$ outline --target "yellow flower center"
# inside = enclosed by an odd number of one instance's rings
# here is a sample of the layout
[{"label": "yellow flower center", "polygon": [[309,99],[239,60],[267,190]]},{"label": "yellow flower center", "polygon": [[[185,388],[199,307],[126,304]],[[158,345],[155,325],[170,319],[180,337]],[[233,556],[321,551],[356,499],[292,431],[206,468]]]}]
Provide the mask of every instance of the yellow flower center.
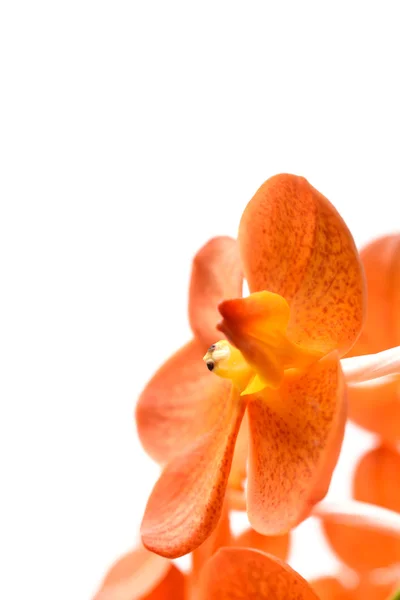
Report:
[{"label": "yellow flower center", "polygon": [[219,327],[235,345],[223,340],[211,345],[203,359],[210,371],[221,377],[230,379],[243,395],[259,392],[266,387],[279,388],[287,369],[305,369],[321,357],[324,353],[304,348],[290,340],[286,333],[290,315],[289,305],[283,297],[266,291],[255,293],[246,298],[226,301],[220,307],[223,320]]},{"label": "yellow flower center", "polygon": [[254,378],[255,373],[246,361],[239,350],[225,340],[221,340],[210,347],[203,358],[208,369],[220,377],[232,380],[235,385],[242,391],[247,388],[250,379]]}]

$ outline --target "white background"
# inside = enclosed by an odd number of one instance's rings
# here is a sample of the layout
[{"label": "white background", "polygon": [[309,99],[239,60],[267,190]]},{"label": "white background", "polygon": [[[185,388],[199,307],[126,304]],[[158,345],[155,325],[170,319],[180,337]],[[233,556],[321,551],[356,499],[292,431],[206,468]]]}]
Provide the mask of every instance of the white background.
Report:
[{"label": "white background", "polygon": [[[144,505],[158,469],[140,450],[132,417],[135,399],[156,367],[190,336],[187,320],[187,287],[191,257],[208,238],[219,233],[235,235],[242,210],[263,180],[281,171],[300,174],[331,199],[346,220],[359,245],[380,234],[398,229],[400,102],[398,86],[400,50],[396,2],[141,2],[35,1],[3,0],[0,6],[0,129],[1,393],[0,598],[15,599],[88,600],[110,562],[134,545]],[[370,441],[370,436],[351,431],[330,494],[336,498],[346,496],[352,461]],[[304,534],[302,547],[294,550],[292,563],[306,577],[336,565]]]}]

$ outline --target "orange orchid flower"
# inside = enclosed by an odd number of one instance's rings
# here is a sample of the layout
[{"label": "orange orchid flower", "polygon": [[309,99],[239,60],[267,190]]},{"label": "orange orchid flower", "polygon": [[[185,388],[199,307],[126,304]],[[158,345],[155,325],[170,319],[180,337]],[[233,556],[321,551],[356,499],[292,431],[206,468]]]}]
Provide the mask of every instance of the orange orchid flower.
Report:
[{"label": "orange orchid flower", "polygon": [[[241,219],[237,247],[232,239],[221,238],[211,241],[196,257],[192,274],[189,314],[195,338],[162,366],[141,395],[137,409],[138,432],[145,448],[157,460],[166,465],[149,499],[142,524],[142,541],[147,548],[165,557],[177,557],[192,551],[203,543],[215,528],[220,518],[239,429],[246,409],[249,425],[247,509],[251,525],[261,534],[276,535],[286,532],[308,515],[313,505],[326,494],[342,442],[346,412],[344,382],[339,360],[354,344],[362,327],[364,308],[364,287],[362,269],[352,236],[335,208],[303,178],[290,175],[278,175],[265,182],[247,206]],[[242,268],[250,290],[250,297],[240,298]],[[217,305],[222,321],[217,327],[228,339],[216,341]],[[212,341],[204,359],[212,374],[208,374],[199,359]],[[236,463],[243,469],[243,452]]]},{"label": "orange orchid flower", "polygon": [[[400,345],[400,234],[393,234],[378,239],[366,246],[360,253],[366,276],[368,301],[365,324],[359,339],[351,351],[351,355],[361,355],[380,352]],[[400,442],[400,378],[398,374],[375,380],[369,387],[356,384],[349,385],[349,417],[357,424],[380,435],[383,439],[391,443]]]},{"label": "orange orchid flower", "polygon": [[282,561],[287,559],[290,543],[288,534],[278,537],[265,537],[250,529],[246,530],[236,537],[231,531],[228,510],[224,507],[222,518],[213,533],[191,556],[191,570],[187,573],[181,572],[170,560],[150,552],[144,548],[139,548],[122,557],[111,567],[94,599],[101,600],[200,600],[200,589],[204,575],[204,567],[212,556],[222,547],[248,547],[254,550],[266,552]]}]

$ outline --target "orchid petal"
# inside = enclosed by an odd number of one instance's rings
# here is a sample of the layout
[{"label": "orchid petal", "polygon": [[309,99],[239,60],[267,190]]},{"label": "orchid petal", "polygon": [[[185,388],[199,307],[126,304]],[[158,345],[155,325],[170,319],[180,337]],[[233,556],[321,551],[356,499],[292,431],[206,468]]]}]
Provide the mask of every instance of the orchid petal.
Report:
[{"label": "orchid petal", "polygon": [[373,380],[366,384],[348,385],[349,414],[349,418],[358,425],[368,430],[378,434],[382,439],[390,443],[397,443],[400,439],[400,376],[393,377],[389,376]]},{"label": "orchid petal", "polygon": [[312,506],[326,494],[342,443],[346,411],[343,377],[336,353],[332,353],[311,366],[304,375],[288,371],[279,390],[266,389],[262,393],[249,397],[248,405],[250,430],[249,471],[247,500],[249,520],[255,530],[266,535],[281,535],[307,516]]},{"label": "orchid petal", "polygon": [[155,486],[148,502],[142,524],[142,542],[150,550],[164,556],[174,558],[192,551],[205,541],[215,528],[220,517],[236,439],[245,407],[245,403],[232,386],[225,380],[214,379],[222,383],[224,392],[230,389],[220,400],[223,409],[219,419],[214,428],[202,436],[191,446],[172,460],[163,472]]},{"label": "orchid petal", "polygon": [[357,501],[347,501],[343,503],[333,503],[325,501],[314,508],[313,514],[322,518],[322,523],[325,534],[335,552],[343,562],[359,572],[369,571],[376,568],[388,567],[400,561],[400,514],[396,512],[371,504]]},{"label": "orchid petal", "polygon": [[322,519],[327,522],[330,521],[353,526],[357,526],[375,531],[384,531],[388,533],[395,533],[400,539],[400,514],[394,511],[368,503],[354,500],[348,500],[341,502],[335,502],[324,500],[316,505],[312,511],[312,515]]},{"label": "orchid petal", "polygon": [[321,578],[311,581],[310,580],[310,584],[318,596],[322,600],[353,600],[354,597],[349,589],[344,586],[337,578],[333,577],[321,577]]},{"label": "orchid petal", "polygon": [[239,252],[236,240],[221,236],[212,239],[200,249],[193,261],[189,295],[189,319],[193,333],[204,344],[204,350],[218,339],[219,335],[215,327],[219,319],[217,307],[220,302],[226,298],[241,296],[243,281]]},{"label": "orchid petal", "polygon": [[323,523],[323,530],[335,554],[345,563],[352,568],[360,572],[370,571],[376,568],[386,568],[400,561],[400,538],[394,533],[373,531],[369,528],[365,528],[359,525],[346,524],[330,520]]},{"label": "orchid petal", "polygon": [[223,396],[227,389],[226,385],[217,378],[211,377],[202,360],[204,350],[200,342],[193,340],[183,347],[165,363],[152,378],[139,398],[136,410],[136,420],[139,437],[143,446],[150,456],[161,464],[167,463],[205,433],[214,427],[223,410]]},{"label": "orchid petal", "polygon": [[[382,528],[359,525],[359,516],[352,524],[326,520],[323,525],[325,533],[332,547],[341,559],[352,567],[359,571],[364,571],[382,567],[386,567],[400,561],[400,534],[394,529],[385,530]],[[353,480],[353,494],[356,500],[387,508],[393,511],[400,512],[400,454],[395,450],[384,446],[380,446],[366,453],[357,464]]]},{"label": "orchid petal", "polygon": [[291,315],[287,332],[290,339],[299,344],[326,353],[336,348],[341,355],[345,354],[355,342],[362,327],[364,311],[364,284],[361,264],[352,236],[344,222],[330,202],[303,178],[292,175],[282,174],[271,178],[262,185],[245,209],[240,223],[239,240],[244,272],[251,292],[266,290],[282,295],[290,305]]},{"label": "orchid petal", "polygon": [[[249,443],[248,422],[247,410],[244,414],[236,441],[228,483],[232,501],[235,503],[234,497],[238,498],[238,496],[233,493],[235,492],[241,493],[244,497],[244,492],[243,488],[247,473],[248,443]],[[237,502],[234,507],[230,504],[231,508],[237,508]],[[245,505],[243,509],[245,510]]]},{"label": "orchid petal", "polygon": [[400,314],[398,308],[400,304],[400,234],[393,234],[376,239],[361,250],[360,255],[366,277],[368,299],[365,324],[359,339],[352,350],[351,355],[375,353],[400,344]]},{"label": "orchid petal", "polygon": [[284,600],[291,598],[298,600],[319,600],[309,585],[302,577],[282,561],[267,554],[254,550],[242,548],[223,548],[216,553],[206,565],[201,578],[200,600],[213,600],[254,599],[261,600],[265,599]]},{"label": "orchid petal", "polygon": [[191,553],[192,565],[192,570],[190,574],[190,584],[195,588],[197,587],[200,574],[205,564],[220,547],[234,545],[234,541],[231,533],[229,515],[229,508],[227,502],[225,501],[219,521],[217,526],[209,537],[197,548]]},{"label": "orchid petal", "polygon": [[356,467],[353,479],[353,496],[357,500],[377,505],[400,513],[400,453],[393,448],[382,445],[369,451],[361,458]]},{"label": "orchid petal", "polygon": [[366,383],[385,376],[400,374],[400,345],[378,353],[341,359],[342,368],[348,384],[353,384]]},{"label": "orchid petal", "polygon": [[290,536],[288,533],[278,536],[268,536],[262,535],[250,528],[244,531],[232,541],[232,546],[255,549],[272,555],[284,561],[287,560],[290,547]]},{"label": "orchid petal", "polygon": [[393,590],[393,583],[376,583],[367,578],[361,580],[355,587],[349,588],[345,587],[339,580],[333,577],[324,577],[310,582],[310,584],[321,600],[387,600],[388,594]]},{"label": "orchid petal", "polygon": [[171,562],[144,549],[140,548],[125,555],[115,563],[107,574],[94,600],[161,600],[169,598],[175,600],[184,600],[184,576]]}]

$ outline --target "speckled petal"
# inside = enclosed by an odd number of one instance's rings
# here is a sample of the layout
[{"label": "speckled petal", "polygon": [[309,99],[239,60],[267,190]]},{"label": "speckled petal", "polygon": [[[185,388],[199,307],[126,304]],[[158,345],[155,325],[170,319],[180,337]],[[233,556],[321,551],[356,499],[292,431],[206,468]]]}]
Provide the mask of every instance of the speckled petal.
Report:
[{"label": "speckled petal", "polygon": [[304,178],[286,174],[272,177],[263,184],[245,209],[240,223],[239,240],[244,272],[251,292],[266,290],[282,295],[290,304],[291,314],[288,330],[289,337],[298,344],[326,352],[337,348],[341,356],[347,352],[355,342],[360,332],[364,314],[364,282],[360,261],[352,236],[340,215],[327,199],[309,184]]},{"label": "speckled petal", "polygon": [[189,295],[189,319],[193,333],[203,344],[205,349],[220,338],[220,334],[216,331],[216,327],[219,317],[217,306],[223,299],[238,297],[242,295],[243,278],[238,247],[236,240],[225,236],[213,238],[199,250],[193,261]]},{"label": "speckled petal", "polygon": [[99,590],[93,600],[184,600],[185,579],[182,573],[169,561],[142,548],[138,548],[124,556],[115,563],[107,574]]},{"label": "speckled petal", "polygon": [[213,428],[220,417],[225,401],[224,394],[228,393],[226,385],[217,378],[210,375],[202,359],[205,350],[200,342],[193,340],[182,348],[165,363],[152,378],[139,398],[136,410],[137,429],[142,445],[151,457],[161,464],[165,464],[185,449],[206,432]]},{"label": "speckled petal", "polygon": [[219,521],[217,526],[209,537],[197,548],[191,553],[192,565],[192,569],[190,573],[189,580],[192,589],[196,590],[201,572],[205,564],[218,549],[224,546],[229,546],[234,544],[233,537],[231,532],[229,514],[229,507],[227,501],[225,500]]},{"label": "speckled petal", "polygon": [[288,371],[279,390],[266,389],[259,394],[249,397],[248,410],[250,429],[249,472],[247,495],[247,507],[250,522],[254,529],[265,535],[278,535],[286,532],[309,514],[313,505],[324,497],[328,489],[332,473],[337,461],[343,439],[346,409],[344,382],[337,353],[332,353],[314,364],[306,373],[301,375]]},{"label": "speckled petal", "polygon": [[205,541],[215,528],[220,517],[236,439],[246,404],[227,380],[219,380],[221,384],[231,389],[231,393],[226,395],[223,405],[223,411],[215,427],[201,437],[181,454],[173,459],[163,472],[155,486],[148,502],[142,524],[141,532],[144,545],[150,550],[166,557],[174,558],[192,551]]},{"label": "speckled petal", "polygon": [[372,242],[362,249],[360,253],[361,260],[365,270],[368,300],[365,324],[359,339],[351,352],[351,356],[374,353],[391,348],[400,344],[400,234],[395,234],[382,237]]},{"label": "speckled petal", "polygon": [[290,599],[303,600],[318,600],[318,598],[306,581],[286,564],[273,556],[254,550],[242,548],[222,548],[214,555],[207,564],[202,575],[199,600],[237,600],[241,599],[268,600],[286,600]]}]

